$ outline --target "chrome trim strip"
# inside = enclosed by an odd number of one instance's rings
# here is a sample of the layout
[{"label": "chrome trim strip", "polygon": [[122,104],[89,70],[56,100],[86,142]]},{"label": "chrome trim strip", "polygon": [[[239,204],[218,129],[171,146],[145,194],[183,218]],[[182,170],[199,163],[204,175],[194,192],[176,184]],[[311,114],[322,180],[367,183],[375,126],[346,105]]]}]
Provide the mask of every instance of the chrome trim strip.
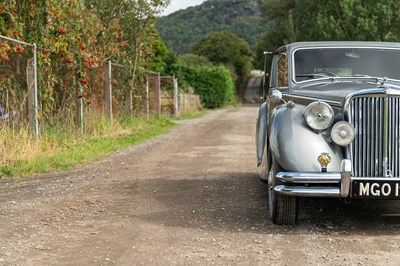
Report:
[{"label": "chrome trim strip", "polygon": [[368,177],[351,177],[351,181],[363,181],[368,180],[369,182],[380,181],[384,182],[385,181],[395,181],[400,182],[400,178],[396,178],[392,177],[391,178],[381,177],[372,177],[374,178]]},{"label": "chrome trim strip", "polygon": [[389,95],[396,96],[400,96],[400,90],[394,89],[387,87],[379,87],[381,88],[367,89],[366,89],[355,91],[347,95],[343,101],[343,108],[347,107],[350,103],[350,102],[353,98],[366,97],[386,97]]},{"label": "chrome trim strip", "polygon": [[276,176],[280,181],[294,183],[339,183],[341,180],[341,173],[339,172],[329,172],[325,173],[319,172],[280,172],[276,174]]},{"label": "chrome trim strip", "polygon": [[396,83],[400,83],[400,80],[396,79],[385,78],[372,76],[366,77],[362,77],[342,76],[328,76],[330,77],[325,77],[312,79],[298,82],[293,81],[296,84],[310,83],[312,82],[326,84],[329,80],[331,83],[340,82],[346,82],[363,81],[369,84],[372,84],[376,86],[383,86],[388,82]]},{"label": "chrome trim strip", "polygon": [[[371,124],[372,124],[371,120],[372,120],[374,116],[372,115],[371,110],[373,110],[371,106],[373,101],[374,101],[374,98],[373,98],[369,101],[368,101],[365,99],[364,98],[366,105],[365,103],[366,108],[365,109],[367,122],[366,123],[366,132],[371,135],[370,133],[372,130]],[[373,146],[369,143],[367,143],[365,147],[366,153],[366,160],[365,171],[368,176],[372,175],[371,174],[371,170],[370,172],[372,154],[371,151],[371,146]],[[373,139],[372,136],[371,139]]]},{"label": "chrome trim strip", "polygon": [[341,163],[341,179],[340,192],[340,196],[344,198],[349,196],[350,192],[351,183],[351,179],[352,165],[350,160],[344,159]]},{"label": "chrome trim strip", "polygon": [[[383,157],[382,148],[383,150],[383,144],[382,140],[384,139],[380,139],[376,142],[378,142],[378,146],[377,155],[378,160],[377,173],[379,173],[375,176],[379,176],[382,175],[382,165],[381,167],[384,158]],[[384,106],[381,99],[379,102],[380,103],[379,108],[379,112],[377,112],[379,115],[379,119],[378,136],[382,136],[383,134],[383,119],[381,116],[383,113]],[[359,176],[361,175],[357,175],[355,176]]]},{"label": "chrome trim strip", "polygon": [[[393,147],[394,147],[394,149],[392,153],[393,155],[393,159],[395,160],[391,161],[394,162],[393,169],[395,169],[393,176],[399,176],[399,170],[398,161],[400,160],[396,160],[395,158],[399,158],[399,156],[398,152],[400,148],[399,142],[399,131],[400,128],[398,119],[399,115],[399,109],[398,111],[399,105],[399,99],[396,99],[396,102],[394,110],[393,124],[398,130],[395,130]],[[395,147],[399,147],[399,148],[396,149]]]},{"label": "chrome trim strip", "polygon": [[388,153],[389,137],[389,100],[386,96],[384,99],[384,106],[383,133],[383,174],[385,177],[389,177],[388,172],[390,171],[389,168],[389,157]]},{"label": "chrome trim strip", "polygon": [[[376,117],[373,118],[371,122],[371,129],[370,127],[371,133],[371,138],[374,139],[379,136],[375,134],[375,132],[377,127],[376,124]],[[370,159],[370,168],[369,168],[371,175],[375,176],[377,175],[376,172],[377,164],[375,160]],[[370,145],[371,150],[371,154],[372,158],[376,158],[377,149],[375,149],[376,143],[375,141],[375,144]],[[378,101],[374,98],[373,100],[372,98],[371,109],[369,110],[376,110],[376,101]]]},{"label": "chrome trim strip", "polygon": [[340,193],[339,188],[323,187],[292,187],[280,185],[280,186],[275,186],[274,191],[280,194],[288,196],[301,197],[330,197],[335,198],[340,197]]},{"label": "chrome trim strip", "polygon": [[[368,109],[366,105],[367,105],[366,102],[367,104],[366,98],[361,98],[361,104],[362,108],[360,108],[360,110],[362,113],[361,119],[362,121],[362,134],[365,135],[366,135],[369,130],[367,127],[368,118],[367,117],[367,111]],[[360,170],[362,176],[367,176],[366,172],[366,168],[367,166],[366,161],[367,157],[368,157],[366,152],[368,144],[367,142],[367,138],[365,137],[364,136],[362,143],[362,166]]]},{"label": "chrome trim strip", "polygon": [[302,96],[298,95],[290,94],[285,94],[284,92],[283,97],[285,97],[293,99],[307,100],[312,101],[316,101],[320,100],[321,101],[337,107],[341,107],[342,105],[342,103],[338,101],[327,100],[319,98],[313,97]]},{"label": "chrome trim strip", "polygon": [[[291,81],[295,84],[300,84],[304,82],[304,81],[298,82],[296,82],[294,74],[295,72],[295,62],[294,57],[295,53],[299,50],[305,50],[326,49],[347,49],[351,48],[358,49],[370,49],[391,50],[400,50],[398,47],[392,47],[370,46],[365,46],[357,45],[351,46],[347,44],[340,44],[342,45],[332,46],[323,46],[319,45],[306,47],[300,47],[288,52],[292,53],[288,57],[288,62],[290,58],[290,60],[289,64],[291,65],[291,70],[290,68],[291,73],[290,77]],[[389,81],[394,81],[399,82],[399,80],[387,79]],[[354,77],[359,79],[361,78],[359,77]],[[377,77],[371,77],[373,79]],[[381,81],[377,80],[377,83]],[[330,79],[332,78],[331,76]]]}]

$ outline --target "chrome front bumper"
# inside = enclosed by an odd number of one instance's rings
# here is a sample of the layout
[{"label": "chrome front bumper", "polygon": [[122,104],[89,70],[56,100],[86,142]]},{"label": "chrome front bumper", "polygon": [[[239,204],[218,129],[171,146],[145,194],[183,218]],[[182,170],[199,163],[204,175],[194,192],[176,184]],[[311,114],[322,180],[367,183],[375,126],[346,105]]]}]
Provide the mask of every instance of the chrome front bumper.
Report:
[{"label": "chrome front bumper", "polygon": [[[341,163],[341,172],[329,172],[325,173],[321,172],[280,172],[275,176],[284,184],[282,185],[275,186],[274,189],[277,193],[290,196],[303,197],[321,197],[344,198],[348,197],[350,195],[351,175],[352,169],[351,169],[351,160],[344,159]],[[298,184],[324,184],[324,186],[301,186]]]}]

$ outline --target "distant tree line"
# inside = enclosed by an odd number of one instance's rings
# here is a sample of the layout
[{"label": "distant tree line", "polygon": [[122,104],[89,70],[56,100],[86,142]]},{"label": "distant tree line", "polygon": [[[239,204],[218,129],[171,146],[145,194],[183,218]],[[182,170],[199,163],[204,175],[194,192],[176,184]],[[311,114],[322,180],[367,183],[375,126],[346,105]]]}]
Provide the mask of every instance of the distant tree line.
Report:
[{"label": "distant tree line", "polygon": [[396,0],[306,0],[299,1],[295,0],[263,0],[264,18],[267,22],[267,29],[263,34],[257,45],[258,66],[262,66],[262,52],[266,50],[273,50],[282,45],[293,42],[302,41],[400,41],[400,2]]},{"label": "distant tree line", "polygon": [[208,0],[201,5],[178,11],[165,17],[158,18],[157,29],[166,45],[171,49],[178,54],[191,53],[191,47],[202,39],[208,33],[224,31],[229,31],[248,42],[254,52],[256,45],[260,33],[264,27],[262,19],[260,5],[262,0]]}]

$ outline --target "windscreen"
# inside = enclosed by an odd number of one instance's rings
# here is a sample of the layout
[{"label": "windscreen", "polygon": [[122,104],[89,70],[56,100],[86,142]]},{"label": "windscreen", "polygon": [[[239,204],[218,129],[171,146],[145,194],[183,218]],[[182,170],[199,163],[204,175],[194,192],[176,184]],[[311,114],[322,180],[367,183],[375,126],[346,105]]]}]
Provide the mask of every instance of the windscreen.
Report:
[{"label": "windscreen", "polygon": [[396,79],[400,80],[400,50],[394,49],[362,48],[320,48],[316,49],[300,49],[294,52],[294,82],[300,82],[315,79],[330,77],[386,77],[392,79]]}]

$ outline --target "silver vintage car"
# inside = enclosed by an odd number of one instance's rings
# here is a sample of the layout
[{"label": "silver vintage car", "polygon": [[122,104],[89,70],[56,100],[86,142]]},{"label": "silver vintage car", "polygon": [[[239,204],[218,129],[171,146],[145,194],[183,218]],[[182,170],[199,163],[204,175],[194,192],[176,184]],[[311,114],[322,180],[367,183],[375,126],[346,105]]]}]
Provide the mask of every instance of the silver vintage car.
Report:
[{"label": "silver vintage car", "polygon": [[268,182],[269,210],[272,222],[276,224],[296,224],[298,214],[298,198],[303,197],[315,197],[338,198],[349,204],[352,199],[400,199],[400,43],[372,42],[309,42],[285,45],[272,53],[272,65],[269,77],[269,86],[265,86],[264,101],[259,110],[256,134],[257,162],[260,178]]}]

